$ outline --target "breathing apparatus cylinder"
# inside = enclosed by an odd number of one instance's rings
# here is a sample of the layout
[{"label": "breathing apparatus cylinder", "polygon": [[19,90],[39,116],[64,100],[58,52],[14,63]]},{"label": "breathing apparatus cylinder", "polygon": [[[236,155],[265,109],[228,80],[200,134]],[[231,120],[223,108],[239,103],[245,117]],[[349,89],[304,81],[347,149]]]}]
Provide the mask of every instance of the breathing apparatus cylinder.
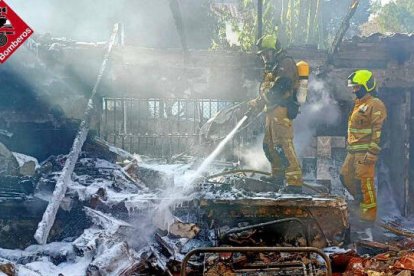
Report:
[{"label": "breathing apparatus cylinder", "polygon": [[298,72],[299,80],[299,86],[297,92],[297,100],[300,105],[304,104],[306,102],[308,90],[308,83],[310,71],[310,68],[308,63],[302,60],[296,64]]}]

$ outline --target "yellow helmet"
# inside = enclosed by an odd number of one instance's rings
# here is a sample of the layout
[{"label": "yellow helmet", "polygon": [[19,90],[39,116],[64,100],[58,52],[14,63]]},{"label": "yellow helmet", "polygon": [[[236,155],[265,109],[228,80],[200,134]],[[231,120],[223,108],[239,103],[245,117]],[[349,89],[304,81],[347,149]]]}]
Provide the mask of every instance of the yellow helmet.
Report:
[{"label": "yellow helmet", "polygon": [[260,51],[257,53],[260,54],[263,50],[268,49],[272,49],[276,51],[276,53],[280,53],[282,50],[280,43],[277,38],[276,35],[264,35],[257,41],[256,46],[259,47]]},{"label": "yellow helmet", "polygon": [[376,87],[376,81],[374,77],[372,72],[368,70],[358,70],[354,72],[348,77],[348,87],[351,87],[359,85],[365,88],[367,92],[372,92]]}]

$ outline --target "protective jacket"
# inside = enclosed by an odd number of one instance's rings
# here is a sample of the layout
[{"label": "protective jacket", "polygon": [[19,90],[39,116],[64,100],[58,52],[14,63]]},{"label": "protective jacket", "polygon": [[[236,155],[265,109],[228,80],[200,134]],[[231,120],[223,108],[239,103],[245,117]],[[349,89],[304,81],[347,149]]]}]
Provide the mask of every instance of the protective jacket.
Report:
[{"label": "protective jacket", "polygon": [[348,152],[362,152],[367,151],[373,154],[377,155],[381,149],[379,145],[380,141],[382,125],[387,116],[387,112],[385,106],[381,100],[368,94],[361,99],[356,99],[354,107],[349,117],[348,124]]},{"label": "protective jacket", "polygon": [[265,112],[265,135],[263,143],[263,148],[267,158],[271,164],[272,170],[272,175],[278,179],[285,179],[288,185],[302,186],[302,170],[297,159],[293,144],[293,134],[292,119],[296,116],[298,109],[295,93],[298,85],[298,75],[296,65],[293,59],[283,54],[278,59],[279,61],[271,72],[265,72],[260,88],[258,97],[254,100],[252,105]]},{"label": "protective jacket", "polygon": [[362,98],[356,100],[348,121],[348,136],[347,140],[348,144],[348,153],[341,171],[341,177],[344,184],[359,204],[360,218],[364,220],[375,221],[376,217],[377,205],[375,187],[374,181],[376,160],[380,150],[380,142],[382,125],[387,116],[386,108],[381,100],[368,94]]}]

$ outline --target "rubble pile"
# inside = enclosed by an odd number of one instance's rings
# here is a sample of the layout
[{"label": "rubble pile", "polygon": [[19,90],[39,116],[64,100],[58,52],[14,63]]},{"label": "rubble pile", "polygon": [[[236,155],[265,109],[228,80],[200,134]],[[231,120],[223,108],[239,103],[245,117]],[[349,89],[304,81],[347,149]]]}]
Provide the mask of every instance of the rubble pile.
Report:
[{"label": "rubble pile", "polygon": [[[5,235],[5,226],[0,232],[1,245],[0,254],[0,272],[9,275],[177,275],[182,272],[188,275],[257,275],[257,271],[261,271],[262,275],[324,275],[328,270],[327,263],[317,255],[306,250],[335,246],[346,247],[349,242],[349,227],[347,206],[343,199],[325,194],[315,194],[315,188],[308,189],[306,195],[282,195],[272,190],[268,183],[261,181],[258,174],[240,170],[223,172],[227,165],[223,163],[212,167],[211,172],[222,172],[213,177],[199,177],[189,186],[184,182],[186,174],[196,167],[195,159],[186,159],[175,164],[165,164],[157,160],[144,160],[113,147],[106,147],[105,156],[98,156],[96,148],[87,145],[76,164],[71,182],[46,245],[35,245],[33,234],[54,188],[67,156],[63,155],[50,157],[39,165],[28,157],[23,159],[34,162],[35,172],[32,176],[25,175],[13,176],[15,187],[28,187],[18,193],[3,195],[0,205],[4,208],[12,203],[15,209],[9,209],[10,214],[24,204],[28,205],[27,209],[19,211],[19,215],[1,221],[6,225],[14,226]],[[406,271],[414,271],[414,240],[406,239],[387,244],[358,242],[356,249],[333,254],[325,250],[330,256],[333,272],[342,275],[408,275]],[[196,249],[208,248],[235,249],[240,248],[263,248],[257,252],[209,252],[193,255],[185,262],[186,256]],[[298,248],[299,252],[276,252],[265,250],[269,248]],[[4,184],[0,190],[5,190]]]},{"label": "rubble pile", "polygon": [[[61,205],[47,245],[30,245],[35,243],[33,236],[34,232],[48,201],[51,197],[57,179],[67,158],[63,155],[50,157],[39,165],[32,177],[23,176],[14,178],[13,184],[17,186],[24,180],[33,189],[16,194],[3,196],[0,205],[7,208],[8,218],[1,218],[3,223],[10,228],[7,232],[4,226],[0,234],[0,240],[9,242],[1,244],[0,256],[1,262],[0,271],[9,275],[77,275],[85,275],[86,270],[91,275],[120,275],[134,271],[138,266],[140,258],[134,250],[130,248],[128,240],[134,235],[135,227],[122,219],[130,220],[132,212],[147,209],[152,205],[151,201],[155,198],[155,194],[148,191],[138,179],[134,180],[122,167],[106,160],[88,156],[87,152],[83,154],[76,164],[71,184]],[[2,181],[1,191],[7,189]],[[18,211],[17,216],[12,215]],[[13,228],[18,228],[16,233]],[[27,207],[19,210],[23,206]]]},{"label": "rubble pile", "polygon": [[299,255],[293,256],[285,256],[278,254],[266,254],[262,253],[257,256],[251,256],[243,254],[226,254],[228,255],[222,254],[219,256],[209,256],[206,262],[209,267],[204,275],[219,275],[223,273],[230,273],[230,275],[237,273],[244,273],[244,275],[255,275],[252,273],[257,273],[258,269],[266,273],[265,275],[277,275],[278,272],[289,269],[291,273],[299,273],[307,270],[312,271],[316,270],[311,266],[316,264],[305,257]]},{"label": "rubble pile", "polygon": [[356,250],[350,250],[344,253],[337,253],[330,256],[332,264],[334,275],[343,275],[347,276],[360,275],[373,275],[377,276],[400,275],[411,275],[414,271],[414,256],[413,252],[414,248],[414,240],[409,238],[405,239],[391,240],[386,244],[375,242],[368,242],[364,241],[358,242]]}]

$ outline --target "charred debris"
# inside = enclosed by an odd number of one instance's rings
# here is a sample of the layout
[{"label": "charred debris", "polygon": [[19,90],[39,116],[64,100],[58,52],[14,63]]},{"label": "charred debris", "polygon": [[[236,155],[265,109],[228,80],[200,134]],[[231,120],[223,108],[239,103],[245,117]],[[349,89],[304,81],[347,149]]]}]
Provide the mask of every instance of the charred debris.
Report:
[{"label": "charred debris", "polygon": [[[335,107],[321,112],[334,110],[335,120],[315,125],[315,131],[302,133],[307,139],[299,153],[306,179],[305,194],[298,196],[278,194],[269,183],[259,180],[264,173],[251,167],[243,156],[254,146],[262,126],[257,124],[239,131],[220,157],[202,175],[193,175],[204,158],[234,125],[227,120],[202,127],[216,112],[240,102],[256,90],[261,68],[255,55],[187,50],[184,60],[182,50],[146,49],[123,45],[121,40],[113,40],[114,46],[100,80],[91,72],[98,72],[108,44],[98,43],[89,44],[43,36],[29,46],[9,69],[3,83],[2,94],[15,88],[14,65],[27,74],[39,76],[30,85],[18,82],[23,93],[16,99],[16,103],[31,102],[32,113],[6,107],[2,110],[0,156],[0,272],[9,275],[227,275],[271,275],[410,275],[414,269],[414,231],[408,220],[413,210],[412,146],[413,66],[413,36],[397,34],[389,36],[376,35],[345,41],[328,60],[329,53],[310,47],[298,47],[287,49],[294,58],[308,60],[311,65],[315,82],[309,89],[316,95],[312,103],[318,103],[322,94],[330,91],[328,104]],[[402,216],[397,216],[385,207],[375,236],[367,240],[363,233],[355,233],[346,202],[347,195],[339,184],[338,173],[345,151],[345,130],[336,126],[344,126],[350,102],[341,91],[346,89],[343,81],[352,70],[361,67],[369,67],[378,75],[383,99],[390,108],[390,118],[385,126],[384,151],[379,171],[382,175],[378,190],[386,192],[379,200]],[[99,85],[99,93],[92,94],[93,110],[86,119],[88,134],[74,161],[55,218],[44,221],[54,226],[49,231],[40,233],[48,240],[38,244],[34,237],[57,185],[74,148],[83,112],[87,104],[84,94],[77,94],[66,84],[76,82],[78,91],[92,91]],[[50,107],[46,100],[57,87],[59,91],[54,106]],[[243,105],[228,116],[243,113]],[[38,137],[35,148],[30,137]],[[141,91],[139,98],[134,98],[134,91]],[[58,66],[55,59],[65,60]],[[301,126],[302,131],[313,127]],[[21,65],[21,59],[30,61]]]},{"label": "charred debris", "polygon": [[213,164],[209,175],[191,182],[192,188],[187,187],[188,173],[198,167],[200,159],[188,156],[178,157],[172,165],[158,159],[133,155],[96,138],[88,138],[75,166],[70,185],[62,202],[46,245],[36,245],[33,235],[53,192],[68,155],[51,156],[39,165],[35,159],[21,154],[11,153],[8,160],[15,168],[2,175],[1,200],[2,212],[0,238],[0,270],[7,275],[45,275],[49,273],[99,275],[180,275],[222,275],[255,275],[259,271],[265,275],[324,275],[331,270],[346,275],[363,275],[377,271],[383,275],[408,275],[414,269],[412,265],[413,233],[394,221],[383,225],[395,235],[379,242],[350,240],[350,223],[346,201],[342,197],[329,195],[329,188],[322,185],[307,186],[306,194],[298,196],[278,194],[272,191],[272,185],[260,180],[260,172],[237,169],[232,163],[218,162]]}]

